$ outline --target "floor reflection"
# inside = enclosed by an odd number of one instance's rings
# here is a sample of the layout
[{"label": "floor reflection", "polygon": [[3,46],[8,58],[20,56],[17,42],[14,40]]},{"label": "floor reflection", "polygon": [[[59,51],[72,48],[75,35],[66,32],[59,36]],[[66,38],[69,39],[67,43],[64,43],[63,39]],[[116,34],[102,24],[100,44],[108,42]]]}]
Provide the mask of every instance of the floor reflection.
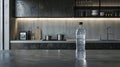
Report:
[{"label": "floor reflection", "polygon": [[9,67],[10,65],[11,60],[10,53],[7,51],[0,51],[0,67]]},{"label": "floor reflection", "polygon": [[0,59],[1,61],[6,60],[8,60],[10,57],[10,52],[6,51],[1,51],[0,54]]},{"label": "floor reflection", "polygon": [[87,61],[85,60],[76,60],[76,62],[75,67],[87,67]]}]

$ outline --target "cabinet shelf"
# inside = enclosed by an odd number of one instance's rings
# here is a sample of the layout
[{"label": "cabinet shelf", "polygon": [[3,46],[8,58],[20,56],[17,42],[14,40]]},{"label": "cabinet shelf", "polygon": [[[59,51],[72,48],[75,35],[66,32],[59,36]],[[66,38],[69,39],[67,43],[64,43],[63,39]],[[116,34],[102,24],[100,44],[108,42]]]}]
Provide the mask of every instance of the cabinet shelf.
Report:
[{"label": "cabinet shelf", "polygon": [[92,9],[95,8],[93,9],[99,8],[97,9],[101,8],[114,9],[119,9],[120,7],[120,6],[74,6],[75,9]]},{"label": "cabinet shelf", "polygon": [[105,17],[109,18],[114,17],[120,17],[120,5],[118,4],[120,1],[116,1],[118,2],[112,0],[108,1],[104,0],[106,1],[100,0],[86,0],[88,1],[84,0],[76,0],[76,3],[74,7],[74,16],[77,17]]}]

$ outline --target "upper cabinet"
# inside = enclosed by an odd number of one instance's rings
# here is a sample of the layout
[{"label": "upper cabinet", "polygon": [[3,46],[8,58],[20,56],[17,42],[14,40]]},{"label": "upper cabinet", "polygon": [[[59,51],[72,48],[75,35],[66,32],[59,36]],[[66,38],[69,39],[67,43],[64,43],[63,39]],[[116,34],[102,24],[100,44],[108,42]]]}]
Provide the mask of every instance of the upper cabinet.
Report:
[{"label": "upper cabinet", "polygon": [[74,13],[75,17],[120,17],[120,0],[76,0],[75,6],[74,9],[75,12]]},{"label": "upper cabinet", "polygon": [[74,14],[73,10],[74,12],[73,8],[74,4],[74,0],[16,0],[16,5],[15,9],[16,7],[15,12],[16,12],[15,16],[18,17],[73,17],[74,15]]},{"label": "upper cabinet", "polygon": [[47,17],[45,18],[49,17],[47,18],[52,17],[120,17],[120,0],[15,0],[15,17]]},{"label": "upper cabinet", "polygon": [[39,0],[16,0],[16,1],[15,5],[16,3],[15,9],[16,7],[15,11],[16,15],[15,13],[15,17],[36,17],[40,14],[38,14],[39,10],[38,4],[39,6]]}]

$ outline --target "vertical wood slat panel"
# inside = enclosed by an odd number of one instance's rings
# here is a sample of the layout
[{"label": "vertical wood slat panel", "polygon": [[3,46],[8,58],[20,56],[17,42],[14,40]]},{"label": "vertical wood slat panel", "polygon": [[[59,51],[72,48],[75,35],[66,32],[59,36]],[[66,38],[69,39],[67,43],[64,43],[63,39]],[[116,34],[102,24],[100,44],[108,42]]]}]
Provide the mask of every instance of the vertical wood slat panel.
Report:
[{"label": "vertical wood slat panel", "polygon": [[108,40],[114,40],[115,39],[114,34],[114,27],[115,23],[114,22],[116,21],[109,21],[109,22],[108,24],[106,20],[107,27],[105,28],[108,28],[108,33],[107,31],[108,35]]},{"label": "vertical wood slat panel", "polygon": [[116,20],[112,23],[114,23],[114,39],[116,40],[120,39],[120,25],[119,21]]},{"label": "vertical wood slat panel", "polygon": [[106,38],[106,34],[105,21],[103,20],[98,22],[100,23],[100,31],[98,31],[99,33],[99,39],[101,40],[105,40]]},{"label": "vertical wood slat panel", "polygon": [[[15,38],[16,36],[16,32],[15,32],[17,28],[15,27],[18,25],[16,21],[15,23],[15,19],[12,18],[10,21],[10,39],[17,39]],[[16,24],[17,24],[17,25],[16,26]],[[13,36],[13,34],[14,34],[14,35]]]},{"label": "vertical wood slat panel", "polygon": [[66,35],[67,33],[66,37],[70,39],[71,37],[72,39],[72,35],[73,36],[71,32],[73,28],[72,25],[72,21],[67,21],[67,23],[66,27],[67,25],[66,29],[67,27]]},{"label": "vertical wood slat panel", "polygon": [[85,23],[83,23],[84,25],[85,30],[86,28],[86,38],[89,39],[91,37],[90,32],[90,27],[88,21],[84,22],[86,21],[81,21]]}]

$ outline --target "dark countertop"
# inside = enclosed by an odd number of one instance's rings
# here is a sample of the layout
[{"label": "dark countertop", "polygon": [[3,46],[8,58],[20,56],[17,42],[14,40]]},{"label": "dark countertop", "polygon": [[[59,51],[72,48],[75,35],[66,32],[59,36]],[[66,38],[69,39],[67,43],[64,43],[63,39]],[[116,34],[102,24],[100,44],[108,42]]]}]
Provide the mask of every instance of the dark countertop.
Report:
[{"label": "dark countertop", "polygon": [[75,51],[73,50],[12,50],[10,51],[0,51],[0,67],[120,67],[120,50],[87,50],[87,56],[86,63],[84,60],[84,64],[82,61],[79,61],[75,60]]}]

